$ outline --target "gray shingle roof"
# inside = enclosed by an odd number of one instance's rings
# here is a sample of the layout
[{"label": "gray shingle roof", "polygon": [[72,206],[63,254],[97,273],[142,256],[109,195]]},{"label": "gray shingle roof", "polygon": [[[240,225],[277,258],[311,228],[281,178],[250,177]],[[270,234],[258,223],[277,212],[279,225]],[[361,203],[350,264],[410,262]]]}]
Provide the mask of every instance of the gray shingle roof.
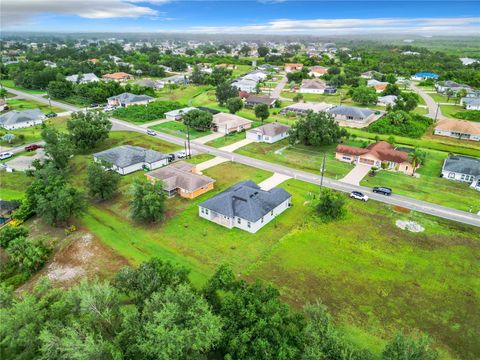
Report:
[{"label": "gray shingle roof", "polygon": [[147,95],[138,95],[130,93],[122,93],[122,94],[115,96],[109,97],[108,100],[116,100],[120,102],[121,103],[127,103],[125,104],[140,102],[146,101],[153,100],[153,98]]},{"label": "gray shingle roof", "polygon": [[375,113],[373,111],[369,109],[354,107],[340,105],[332,109],[331,109],[327,111],[335,115],[337,115],[350,116],[356,118],[366,118]]},{"label": "gray shingle roof", "polygon": [[240,182],[217,195],[199,204],[199,206],[232,218],[239,217],[248,221],[256,222],[279,205],[291,197],[289,193],[283,189],[279,188],[275,188],[268,191],[263,190],[253,181],[248,180]]},{"label": "gray shingle roof", "polygon": [[100,159],[104,160],[120,168],[123,168],[140,163],[151,163],[159,161],[168,157],[168,156],[160,153],[156,151],[136,146],[124,145],[113,148],[94,154],[94,157]]},{"label": "gray shingle roof", "polygon": [[4,114],[0,116],[0,124],[1,126],[18,124],[22,123],[36,120],[44,118],[44,114],[38,109],[32,109],[26,110],[21,111],[13,110]]},{"label": "gray shingle roof", "polygon": [[473,158],[464,156],[451,156],[446,159],[444,163],[443,170],[446,171],[464,174],[478,176],[480,175],[480,159]]},{"label": "gray shingle roof", "polygon": [[274,122],[270,123],[268,123],[259,127],[247,130],[247,132],[258,133],[268,136],[275,136],[289,131],[290,127],[290,126]]},{"label": "gray shingle roof", "polygon": [[274,102],[275,104],[276,99],[264,96],[249,95],[247,99],[246,98],[246,103],[255,104],[265,104],[269,106],[272,106]]}]

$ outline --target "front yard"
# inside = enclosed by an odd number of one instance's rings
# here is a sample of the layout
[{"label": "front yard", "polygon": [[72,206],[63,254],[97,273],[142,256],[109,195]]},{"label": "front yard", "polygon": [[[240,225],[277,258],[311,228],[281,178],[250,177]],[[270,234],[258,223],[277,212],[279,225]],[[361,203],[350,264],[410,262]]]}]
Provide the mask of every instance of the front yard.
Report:
[{"label": "front yard", "polygon": [[47,104],[39,102],[33,100],[21,99],[14,98],[14,99],[7,100],[8,110],[4,111],[7,112],[13,110],[19,111],[32,109],[39,108],[42,112],[46,114],[52,112],[59,113],[64,112],[64,110],[53,106],[51,107]]},{"label": "front yard", "polygon": [[[169,121],[164,123],[159,124],[149,127],[149,128],[157,131],[162,132],[179,137],[187,139],[187,129],[186,125],[182,122],[178,121]],[[190,128],[189,133],[190,135],[190,139],[194,139],[208,135],[213,132],[208,130],[206,131],[200,131]]]}]

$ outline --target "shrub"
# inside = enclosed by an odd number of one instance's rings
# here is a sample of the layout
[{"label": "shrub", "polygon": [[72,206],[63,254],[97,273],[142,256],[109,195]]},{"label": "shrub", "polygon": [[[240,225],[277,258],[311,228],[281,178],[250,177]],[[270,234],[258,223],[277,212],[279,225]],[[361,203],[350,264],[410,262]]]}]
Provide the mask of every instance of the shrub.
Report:
[{"label": "shrub", "polygon": [[367,130],[373,133],[386,134],[390,134],[414,138],[420,138],[434,121],[427,117],[414,113],[408,113],[404,111],[393,111],[375,122],[368,126]]},{"label": "shrub", "polygon": [[480,111],[476,110],[464,110],[466,111],[459,112],[454,115],[455,118],[457,118],[471,121],[480,122]]},{"label": "shrub", "polygon": [[166,112],[182,108],[181,104],[177,102],[167,101],[156,101],[146,105],[133,105],[126,108],[120,108],[115,110],[113,114],[114,116],[124,120],[131,121],[137,123],[142,123],[158,119],[163,118]]}]

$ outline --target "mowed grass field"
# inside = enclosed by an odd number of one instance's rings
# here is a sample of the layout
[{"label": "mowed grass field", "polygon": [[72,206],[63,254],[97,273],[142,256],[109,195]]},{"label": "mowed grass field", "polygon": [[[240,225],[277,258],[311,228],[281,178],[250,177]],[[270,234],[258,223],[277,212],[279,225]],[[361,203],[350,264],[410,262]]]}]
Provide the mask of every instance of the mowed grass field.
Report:
[{"label": "mowed grass field", "polygon": [[61,109],[53,106],[51,108],[48,104],[39,102],[33,100],[21,99],[17,99],[13,99],[7,100],[7,102],[9,109],[4,112],[7,112],[13,110],[19,111],[32,109],[39,108],[42,112],[46,114],[52,111],[56,113],[60,113],[65,111]]},{"label": "mowed grass field", "polygon": [[[170,121],[163,123],[159,124],[149,127],[149,128],[157,131],[162,132],[179,137],[183,138],[187,138],[187,126],[183,122],[177,121]],[[212,133],[210,130],[204,131],[200,131],[190,128],[189,133],[190,139],[194,139],[208,135]]]}]

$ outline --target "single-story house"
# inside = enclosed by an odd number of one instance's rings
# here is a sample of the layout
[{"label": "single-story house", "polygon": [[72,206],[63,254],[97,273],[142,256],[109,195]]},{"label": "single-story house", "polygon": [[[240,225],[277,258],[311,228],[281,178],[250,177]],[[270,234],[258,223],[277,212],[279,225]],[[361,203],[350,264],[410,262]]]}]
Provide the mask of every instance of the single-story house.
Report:
[{"label": "single-story house", "polygon": [[159,89],[163,87],[159,82],[160,81],[149,79],[141,79],[133,83],[139,86],[144,87],[155,89]]},{"label": "single-story house", "polygon": [[108,105],[113,106],[127,107],[133,105],[146,105],[154,100],[154,98],[147,95],[138,95],[130,93],[122,93],[122,94],[110,97],[107,99]]},{"label": "single-story house", "polygon": [[165,119],[178,121],[182,119],[185,114],[193,110],[196,110],[196,108],[192,107],[187,107],[183,108],[170,111],[165,113]]},{"label": "single-story house", "polygon": [[215,109],[201,106],[197,107],[197,109],[205,112],[211,113],[213,115],[220,113],[220,111]]},{"label": "single-story house", "polygon": [[257,67],[257,69],[265,71],[278,71],[281,69],[277,66],[268,64],[262,64]]},{"label": "single-story house", "polygon": [[389,83],[387,82],[382,82],[374,79],[370,79],[369,81],[368,79],[367,86],[369,87],[373,87],[376,91],[378,93],[382,92],[385,90]]},{"label": "single-story house", "polygon": [[258,104],[264,104],[268,106],[268,107],[272,107],[275,105],[276,99],[274,98],[269,97],[265,96],[249,95],[250,96],[245,97],[245,106],[248,107],[253,107]]},{"label": "single-story house", "polygon": [[55,68],[57,67],[57,64],[54,62],[47,60],[42,60],[42,62],[46,67]]},{"label": "single-story house", "polygon": [[374,118],[375,112],[369,109],[349,106],[340,105],[328,110],[329,113],[333,115],[336,121],[356,122],[364,124],[368,123]]},{"label": "single-story house", "polygon": [[444,136],[456,138],[464,140],[480,141],[480,123],[463,120],[455,120],[445,119],[438,122],[434,130],[434,135]]},{"label": "single-story house", "polygon": [[238,132],[248,129],[250,129],[252,125],[252,121],[248,120],[237,115],[226,113],[220,112],[220,113],[213,115],[213,120],[212,125],[217,132],[223,133],[227,133]]},{"label": "single-story house", "polygon": [[96,82],[100,80],[94,73],[87,73],[83,74],[77,74],[71,75],[66,77],[65,80],[74,83],[78,83],[83,84],[85,83]]},{"label": "single-story house", "polygon": [[116,72],[114,73],[102,75],[104,76],[102,78],[105,80],[111,80],[119,82],[123,82],[125,81],[134,79],[134,76],[130,74],[123,72]]},{"label": "single-story house", "polygon": [[251,71],[242,78],[257,80],[255,81],[261,81],[265,80],[268,76],[268,73],[264,71],[260,70],[255,70]]},{"label": "single-story house", "polygon": [[335,105],[323,103],[315,103],[303,102],[299,102],[285,107],[280,110],[280,114],[284,115],[290,113],[294,113],[297,115],[306,115],[309,111],[316,112],[325,112],[334,107]]},{"label": "single-story house", "polygon": [[441,176],[446,179],[470,183],[470,187],[480,191],[480,159],[464,156],[449,156],[444,162]]},{"label": "single-story house", "polygon": [[276,122],[272,122],[246,131],[246,138],[259,142],[274,143],[283,139],[287,138],[289,135],[290,126],[282,124]]},{"label": "single-story house", "polygon": [[171,198],[177,194],[184,198],[193,199],[213,189],[215,180],[209,177],[195,173],[195,165],[181,161],[170,164],[171,165],[167,166],[144,174],[150,182],[162,181],[164,190]]},{"label": "single-story house", "polygon": [[286,63],[284,66],[284,68],[285,72],[290,73],[288,72],[301,71],[303,68],[303,64],[299,63]]},{"label": "single-story house", "polygon": [[460,62],[461,60],[462,64],[466,66],[479,62],[479,60],[473,58],[463,57],[461,59],[460,57]]},{"label": "single-story house", "polygon": [[300,93],[304,93],[323,94],[325,89],[326,87],[327,89],[327,85],[325,81],[318,79],[304,79],[299,90]]},{"label": "single-story house", "polygon": [[385,95],[387,96],[378,97],[377,102],[379,105],[388,106],[386,105],[391,105],[391,106],[395,105],[397,98],[397,96],[393,95]]},{"label": "single-story house", "polygon": [[324,90],[324,94],[335,94],[337,90],[338,89],[334,86],[327,86]]},{"label": "single-story house", "polygon": [[439,75],[434,73],[428,72],[420,72],[415,74],[411,77],[413,81],[414,80],[420,81],[424,80],[431,79],[435,80],[438,79]]},{"label": "single-story house", "polygon": [[480,110],[480,97],[465,97],[461,99],[461,105],[465,107],[465,109],[470,110]]},{"label": "single-story house", "polygon": [[18,201],[14,201],[0,200],[0,225],[2,225],[10,221],[12,213],[22,204]]},{"label": "single-story house", "polygon": [[142,169],[149,170],[153,170],[169,164],[168,156],[160,153],[156,151],[136,146],[127,145],[123,145],[100,152],[93,155],[94,161],[105,161],[111,165],[111,169],[116,171],[122,175],[125,175]]},{"label": "single-story house", "polygon": [[171,76],[158,80],[159,87],[162,88],[166,85],[183,85],[188,84],[188,80],[186,76],[181,74],[177,74],[179,75],[175,75]]},{"label": "single-story house", "polygon": [[234,81],[231,85],[235,87],[240,91],[246,92],[250,93],[255,91],[258,81],[257,81],[250,79],[242,79],[244,78]]},{"label": "single-story house", "polygon": [[38,108],[36,109],[23,110],[21,111],[13,110],[1,115],[0,116],[0,126],[7,130],[12,130],[29,127],[37,125],[42,124],[46,117]]},{"label": "single-story house", "polygon": [[460,90],[464,90],[468,92],[472,90],[473,89],[469,86],[464,84],[460,84],[456,82],[449,80],[445,80],[447,81],[438,82],[434,85],[438,93],[445,93],[450,90],[455,94]]},{"label": "single-story house", "polygon": [[328,73],[328,68],[321,66],[314,66],[310,67],[308,75],[314,77],[318,77],[322,76],[327,73]]},{"label": "single-story house", "polygon": [[238,183],[231,187],[209,199],[199,204],[199,216],[215,223],[231,229],[234,227],[247,231],[251,233],[255,233],[291,206],[291,194],[285,190],[280,188],[274,188],[268,191],[263,190],[253,181],[248,180]]},{"label": "single-story house", "polygon": [[358,164],[358,163],[381,168],[382,163],[386,164],[386,169],[402,172],[411,176],[414,170],[412,165],[409,160],[408,152],[394,149],[392,145],[384,141],[379,141],[379,142],[371,144],[366,148],[361,148],[344,145],[338,145],[336,149],[336,159],[341,161]]}]

